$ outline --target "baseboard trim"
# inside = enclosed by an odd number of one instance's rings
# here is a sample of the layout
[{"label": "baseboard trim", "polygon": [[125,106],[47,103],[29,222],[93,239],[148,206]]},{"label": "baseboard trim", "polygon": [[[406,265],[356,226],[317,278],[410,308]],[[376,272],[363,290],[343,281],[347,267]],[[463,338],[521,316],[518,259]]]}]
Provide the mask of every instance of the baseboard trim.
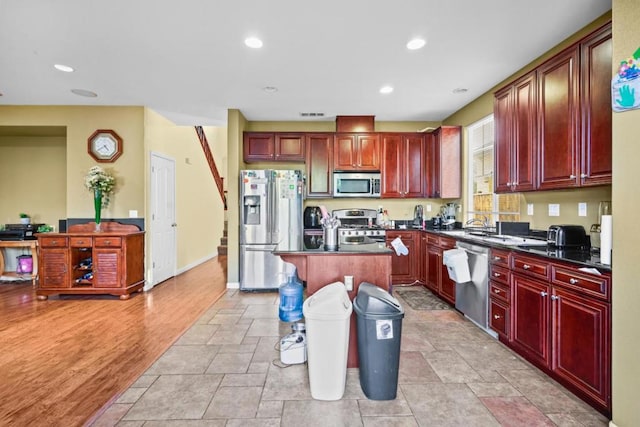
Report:
[{"label": "baseboard trim", "polygon": [[609,427],[617,427],[617,426],[611,419],[609,422]]},{"label": "baseboard trim", "polygon": [[239,282],[227,282],[227,289],[239,289]]},{"label": "baseboard trim", "polygon": [[183,273],[193,268],[218,256],[218,255],[217,251],[215,253],[200,259],[181,268],[176,271],[176,275],[182,274]]}]

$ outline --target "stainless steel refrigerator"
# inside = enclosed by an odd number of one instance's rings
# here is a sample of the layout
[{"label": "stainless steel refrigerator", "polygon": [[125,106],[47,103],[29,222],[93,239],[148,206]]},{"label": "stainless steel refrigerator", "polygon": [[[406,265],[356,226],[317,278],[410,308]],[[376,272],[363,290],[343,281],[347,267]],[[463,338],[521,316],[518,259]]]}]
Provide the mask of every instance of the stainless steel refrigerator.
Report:
[{"label": "stainless steel refrigerator", "polygon": [[303,181],[301,170],[240,170],[240,237],[240,290],[263,290],[278,289],[279,285],[285,282],[288,274],[295,272],[295,266],[283,262],[279,256],[273,254],[273,250],[298,251],[303,249],[302,228]]}]

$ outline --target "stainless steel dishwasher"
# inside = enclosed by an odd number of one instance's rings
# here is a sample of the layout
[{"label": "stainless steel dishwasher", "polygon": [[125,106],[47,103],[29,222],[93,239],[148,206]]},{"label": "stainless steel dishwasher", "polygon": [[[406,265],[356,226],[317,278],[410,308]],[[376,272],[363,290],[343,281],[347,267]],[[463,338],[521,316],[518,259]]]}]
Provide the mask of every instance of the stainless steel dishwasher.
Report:
[{"label": "stainless steel dishwasher", "polygon": [[489,263],[488,259],[489,253],[489,248],[464,242],[458,241],[455,246],[466,251],[468,259],[469,269],[471,281],[462,283],[456,283],[456,296],[455,305],[456,309],[460,311],[468,318],[490,335],[497,339],[497,334],[488,328],[489,294],[488,275]]}]

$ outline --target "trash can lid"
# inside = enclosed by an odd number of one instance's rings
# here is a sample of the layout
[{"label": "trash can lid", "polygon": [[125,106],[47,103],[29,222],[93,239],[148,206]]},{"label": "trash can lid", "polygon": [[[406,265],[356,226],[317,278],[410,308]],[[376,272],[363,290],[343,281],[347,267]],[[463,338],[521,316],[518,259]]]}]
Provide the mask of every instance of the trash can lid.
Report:
[{"label": "trash can lid", "polygon": [[378,319],[396,319],[404,317],[404,311],[397,299],[381,288],[368,282],[362,282],[359,286],[357,295],[353,304],[357,315],[365,318]]},{"label": "trash can lid", "polygon": [[325,286],[306,299],[303,305],[303,316],[307,319],[333,320],[347,318],[352,314],[352,305],[345,287],[342,282],[335,282]]}]

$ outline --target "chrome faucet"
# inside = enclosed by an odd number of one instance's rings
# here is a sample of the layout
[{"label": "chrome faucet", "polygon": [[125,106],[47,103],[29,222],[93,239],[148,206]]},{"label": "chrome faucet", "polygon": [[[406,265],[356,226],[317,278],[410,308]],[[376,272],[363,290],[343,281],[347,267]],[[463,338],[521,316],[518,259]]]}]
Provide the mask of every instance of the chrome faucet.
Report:
[{"label": "chrome faucet", "polygon": [[484,215],[482,215],[482,220],[476,217],[470,219],[465,222],[465,225],[477,224],[481,225],[483,229],[487,230],[490,226],[488,217]]}]

